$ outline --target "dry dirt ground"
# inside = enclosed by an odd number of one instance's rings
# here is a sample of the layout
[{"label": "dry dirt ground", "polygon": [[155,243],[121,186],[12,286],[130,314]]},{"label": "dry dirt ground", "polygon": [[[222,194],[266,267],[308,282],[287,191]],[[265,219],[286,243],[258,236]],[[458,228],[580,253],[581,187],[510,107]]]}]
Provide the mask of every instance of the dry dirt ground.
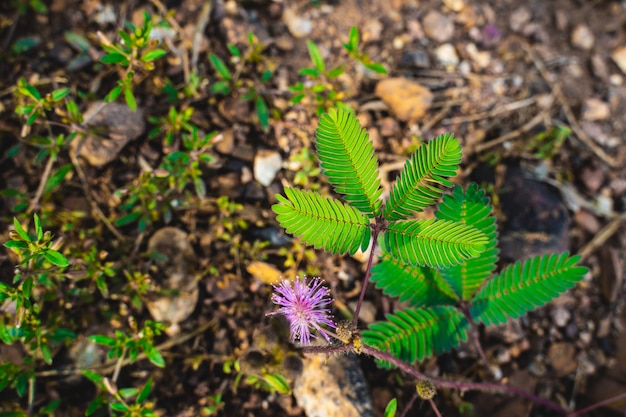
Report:
[{"label": "dry dirt ground", "polygon": [[[170,54],[135,90],[144,120],[130,119],[122,130],[138,129],[136,137],[104,163],[81,160],[84,172],[67,176],[61,191],[44,197],[40,206],[59,214],[79,210],[87,215],[65,239],[104,250],[121,270],[149,270],[144,254],[156,231],[168,225],[184,230],[191,245],[176,249],[182,263],[193,269],[189,300],[181,304],[196,306],[169,336],[160,338],[168,366],[159,370],[146,361],[123,367],[118,386],[140,386],[149,375],[156,380],[152,397],[164,416],[192,416],[211,403],[210,396],[222,394],[220,416],[304,415],[291,397],[271,394],[241,382],[234,390],[236,373],[225,373],[224,362],[242,356],[254,344],[252,330],[268,323],[270,282],[274,269],[323,275],[342,309],[354,308],[363,275],[362,260],[308,252],[282,235],[269,208],[284,184],[293,184],[297,174],[315,167],[296,159],[312,146],[317,117],[310,97],[293,106],[289,86],[305,79],[297,71],[311,65],[305,41],[316,42],[328,66],[345,65],[345,73],[331,83],[342,94],[372,138],[390,182],[408,153],[423,140],[452,131],[464,145],[464,160],[458,183],[479,182],[490,191],[499,213],[502,255],[507,262],[532,254],[563,250],[581,253],[591,272],[576,288],[544,308],[501,328],[481,330],[484,348],[502,379],[574,410],[626,390],[626,318],[623,313],[626,191],[626,1],[533,0],[528,2],[453,0],[224,1],[210,0],[152,1],[50,0],[48,13],[18,13],[9,1],[0,5],[0,150],[0,189],[17,188],[33,196],[41,178],[42,165],[32,163],[37,150],[27,148],[12,158],[4,152],[21,141],[23,120],[14,114],[13,88],[21,76],[43,89],[69,86],[82,112],[113,88],[117,73],[97,63],[102,53],[98,31],[112,39],[125,20],[141,23],[143,11],[168,19],[175,33],[164,42]],[[196,94],[181,101],[194,109],[193,122],[202,129],[222,135],[213,164],[202,171],[207,201],[157,219],[141,234],[135,224],[120,227],[121,241],[89,209],[93,201],[112,221],[121,215],[114,192],[132,182],[146,166],[157,166],[167,148],[147,136],[151,127],[138,128],[146,119],[166,115],[170,105],[161,90],[166,78],[181,86],[194,68],[202,81]],[[224,97],[209,91],[218,78],[206,55],[211,52],[229,63],[228,43],[244,48],[250,31],[266,46],[262,53],[275,74],[262,92],[270,108],[270,129],[261,130],[252,105],[241,100],[244,90]],[[62,401],[56,415],[81,415],[96,391],[89,382],[54,372],[74,367],[76,344],[56,350],[54,365],[38,367],[37,406],[59,397]],[[129,317],[142,322],[154,312],[135,307],[121,288],[116,297],[95,297],[69,319],[81,337],[126,327]],[[438,403],[445,416],[459,415],[464,401],[474,404],[474,416],[499,417],[554,415],[524,400],[487,394],[440,393]],[[401,410],[411,397],[414,387],[365,358],[359,358],[378,416],[390,398],[398,397]],[[451,378],[486,379],[471,345],[420,364],[422,371]],[[388,69],[387,77],[370,72],[350,60],[343,48],[351,26],[359,27],[365,52]],[[372,288],[367,293],[363,320],[380,319],[395,307]],[[14,201],[5,194],[0,200],[2,232],[6,235],[12,222]],[[278,153],[280,169],[262,186],[256,169]],[[79,34],[90,42],[83,65],[75,63],[80,52],[67,40],[66,32]],[[14,260],[3,252],[0,261],[3,282],[11,282]],[[589,413],[595,416],[624,415],[624,402]],[[35,46],[22,53],[11,52],[10,45],[31,36]],[[424,97],[402,97],[405,84],[420,83]],[[215,201],[223,195],[243,206],[231,213]],[[0,360],[19,360],[21,353],[0,345]],[[328,187],[314,172],[304,180],[307,187]],[[390,76],[404,81],[382,93],[379,84]],[[407,415],[435,415],[425,404],[413,408]],[[15,393],[6,389],[0,396],[0,404],[13,404]],[[260,76],[245,66],[240,78],[254,80]],[[71,162],[67,148],[59,153],[59,165]],[[412,113],[403,116],[402,107],[408,100]]]}]

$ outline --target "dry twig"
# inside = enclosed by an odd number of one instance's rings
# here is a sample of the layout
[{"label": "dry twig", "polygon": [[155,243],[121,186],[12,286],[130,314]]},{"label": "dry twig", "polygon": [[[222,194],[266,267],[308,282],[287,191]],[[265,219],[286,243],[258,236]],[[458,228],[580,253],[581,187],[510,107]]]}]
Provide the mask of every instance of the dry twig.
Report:
[{"label": "dry twig", "polygon": [[522,46],[533,62],[542,77],[552,90],[552,94],[560,104],[573,132],[580,141],[585,145],[599,158],[613,168],[621,168],[624,163],[624,150],[616,157],[609,155],[585,133],[580,126],[558,83],[551,80],[551,77],[542,61],[538,58],[529,45],[524,44]]}]

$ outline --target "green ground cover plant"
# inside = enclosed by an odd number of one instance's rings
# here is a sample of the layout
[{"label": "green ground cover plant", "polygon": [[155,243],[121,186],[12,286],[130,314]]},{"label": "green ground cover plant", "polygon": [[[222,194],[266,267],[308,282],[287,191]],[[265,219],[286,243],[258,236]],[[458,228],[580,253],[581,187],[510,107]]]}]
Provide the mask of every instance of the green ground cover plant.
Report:
[{"label": "green ground cover plant", "polygon": [[[335,191],[344,201],[315,192],[286,187],[273,209],[281,226],[308,245],[338,254],[354,254],[358,251],[370,251],[362,292],[351,324],[335,324],[329,321],[326,305],[315,285],[309,289],[303,282],[277,285],[274,301],[292,325],[292,337],[308,345],[311,329],[321,333],[329,341],[331,336],[345,344],[311,348],[307,350],[321,353],[347,349],[372,355],[384,366],[398,367],[419,379],[416,395],[425,400],[438,412],[432,400],[435,388],[425,387],[426,383],[463,389],[477,389],[475,385],[460,382],[452,385],[423,376],[408,365],[458,346],[471,335],[487,369],[489,364],[478,339],[477,323],[488,325],[501,324],[544,305],[576,284],[588,271],[586,267],[578,266],[579,257],[565,253],[544,255],[517,262],[495,274],[498,258],[496,221],[484,191],[471,183],[465,191],[457,185],[450,194],[444,194],[445,187],[450,187],[461,159],[461,147],[452,134],[441,135],[422,145],[409,157],[386,198],[382,198],[377,159],[372,144],[352,113],[342,109],[332,109],[321,116],[316,133],[316,151],[322,171]],[[359,310],[369,279],[388,296],[396,297],[407,306],[387,316],[385,321],[373,323],[363,332],[358,327]],[[557,405],[549,403],[529,393],[524,393],[527,397],[564,414],[569,414]],[[439,202],[433,218],[417,218],[418,213]],[[379,263],[372,265],[378,244],[383,253]],[[395,416],[395,403],[389,403],[386,416]]]}]

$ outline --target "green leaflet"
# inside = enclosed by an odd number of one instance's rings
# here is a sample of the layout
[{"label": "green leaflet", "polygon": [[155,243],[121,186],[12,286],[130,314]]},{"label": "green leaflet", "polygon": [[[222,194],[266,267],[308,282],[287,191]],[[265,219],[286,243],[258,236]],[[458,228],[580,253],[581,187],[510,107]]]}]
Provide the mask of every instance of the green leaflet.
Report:
[{"label": "green leaflet", "polygon": [[388,314],[385,321],[371,324],[368,329],[362,332],[362,340],[365,344],[381,350],[387,351],[399,359],[411,364],[422,360],[435,354],[439,354],[459,345],[463,341],[467,339],[468,323],[462,313],[452,306],[438,306],[422,308],[411,308],[399,311],[395,314]]},{"label": "green leaflet", "polygon": [[323,197],[317,193],[302,191],[291,188],[285,188],[286,198],[280,195],[276,196],[279,202],[271,207],[277,215],[277,220],[287,232],[301,238],[304,243],[318,248],[322,248],[336,254],[355,253],[360,249],[365,250],[369,246],[371,233],[368,218],[357,210],[334,199]]},{"label": "green leaflet", "polygon": [[473,299],[470,306],[470,313],[473,318],[488,325],[500,324],[511,318],[516,318],[547,303],[575,285],[588,271],[586,267],[575,266],[580,259],[579,255],[569,257],[569,252],[560,254],[551,254],[533,257],[522,262],[518,262],[505,268],[482,288]]},{"label": "green leaflet", "polygon": [[346,202],[371,218],[379,216],[381,203],[380,198],[382,191],[378,174],[378,160],[374,153],[374,148],[365,130],[361,128],[355,116],[344,110],[332,109],[320,118],[318,127],[316,131],[316,149],[322,170],[337,193],[343,194]]},{"label": "green leaflet", "polygon": [[458,297],[452,290],[446,281],[442,279],[441,274],[435,269],[424,267],[413,267],[389,256],[387,257],[372,268],[370,279],[388,296],[398,298],[400,302],[407,302],[410,307],[426,307],[438,305],[453,304],[458,301]]},{"label": "green leaflet", "polygon": [[427,144],[422,145],[407,161],[397,181],[393,186],[390,193],[389,199],[386,203],[383,214],[386,219],[392,221],[405,219],[415,212],[419,212],[435,203],[443,195],[440,186],[449,187],[453,185],[446,177],[454,177],[462,156],[460,145],[452,134],[445,134],[435,138]]},{"label": "green leaflet", "polygon": [[452,194],[444,197],[435,214],[438,219],[459,222],[475,228],[484,233],[488,240],[484,252],[478,257],[469,259],[462,263],[440,271],[443,279],[447,281],[458,297],[464,300],[470,300],[478,289],[494,272],[498,258],[496,220],[492,213],[492,208],[483,190],[479,189],[478,185],[473,183],[468,188],[465,194],[460,186],[455,187]]},{"label": "green leaflet", "polygon": [[477,256],[483,251],[488,240],[484,234],[478,230],[460,223],[445,220],[431,219],[424,220],[410,220],[391,223],[383,235],[382,240],[383,249],[406,264],[428,266],[438,268],[444,268],[459,263],[464,260]]}]

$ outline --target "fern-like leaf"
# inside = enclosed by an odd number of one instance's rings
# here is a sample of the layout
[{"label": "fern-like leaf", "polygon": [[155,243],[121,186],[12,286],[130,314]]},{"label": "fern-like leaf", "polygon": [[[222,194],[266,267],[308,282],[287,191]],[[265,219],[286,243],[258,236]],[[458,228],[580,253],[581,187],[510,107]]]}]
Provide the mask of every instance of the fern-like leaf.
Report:
[{"label": "fern-like leaf", "polygon": [[580,256],[571,256],[566,252],[562,254],[552,254],[534,257],[523,262],[519,261],[512,265],[505,268],[491,280],[477,293],[470,306],[470,313],[473,318],[488,325],[505,323],[509,318],[516,318],[547,303],[575,285],[587,272],[587,267],[576,266]]},{"label": "fern-like leaf", "polygon": [[344,110],[331,109],[320,118],[316,134],[316,148],[322,170],[337,193],[343,194],[346,202],[371,218],[378,216],[380,212],[381,199],[379,199],[382,192],[378,175],[378,163],[372,142],[368,138],[367,132],[361,128],[355,116]]},{"label": "fern-like leaf", "polygon": [[484,233],[472,227],[463,224],[445,220],[427,219],[425,220],[410,220],[391,223],[383,233],[382,241],[383,249],[406,264],[427,266],[437,268],[445,268],[477,256],[484,250],[488,240]]},{"label": "fern-like leaf", "polygon": [[407,161],[398,179],[391,190],[390,195],[383,212],[384,217],[391,221],[406,219],[414,213],[418,212],[431,205],[441,197],[442,193],[440,186],[449,187],[453,185],[446,177],[454,176],[462,157],[460,145],[452,134],[444,134],[435,138],[427,144],[422,145]]},{"label": "fern-like leaf", "polygon": [[411,308],[399,311],[395,314],[386,315],[386,321],[371,324],[368,329],[362,332],[362,341],[367,345],[390,353],[399,359],[411,364],[433,355],[442,353],[458,346],[460,342],[467,339],[468,324],[463,314],[454,307],[448,306],[439,306],[424,308]]},{"label": "fern-like leaf", "polygon": [[368,218],[357,210],[334,199],[324,197],[315,192],[302,191],[292,188],[285,188],[286,198],[280,195],[276,196],[279,202],[271,207],[276,214],[278,223],[289,233],[301,238],[304,243],[318,248],[322,248],[335,254],[356,253],[359,249],[364,250],[369,246],[371,233]]},{"label": "fern-like leaf", "polygon": [[415,267],[405,264],[397,259],[388,256],[372,268],[370,279],[375,283],[376,287],[382,290],[387,296],[399,298],[399,302],[407,302],[410,307],[426,307],[440,305],[453,304],[457,302],[458,298],[446,281],[442,279],[441,274],[435,269],[423,267]]},{"label": "fern-like leaf", "polygon": [[440,271],[443,277],[450,285],[456,294],[464,300],[471,300],[478,289],[492,275],[495,270],[498,259],[496,220],[492,213],[492,208],[483,190],[479,188],[477,184],[471,183],[465,194],[460,186],[455,187],[452,194],[444,197],[435,214],[437,218],[462,223],[475,228],[484,233],[488,240],[485,250],[479,257],[470,259],[462,263]]}]

